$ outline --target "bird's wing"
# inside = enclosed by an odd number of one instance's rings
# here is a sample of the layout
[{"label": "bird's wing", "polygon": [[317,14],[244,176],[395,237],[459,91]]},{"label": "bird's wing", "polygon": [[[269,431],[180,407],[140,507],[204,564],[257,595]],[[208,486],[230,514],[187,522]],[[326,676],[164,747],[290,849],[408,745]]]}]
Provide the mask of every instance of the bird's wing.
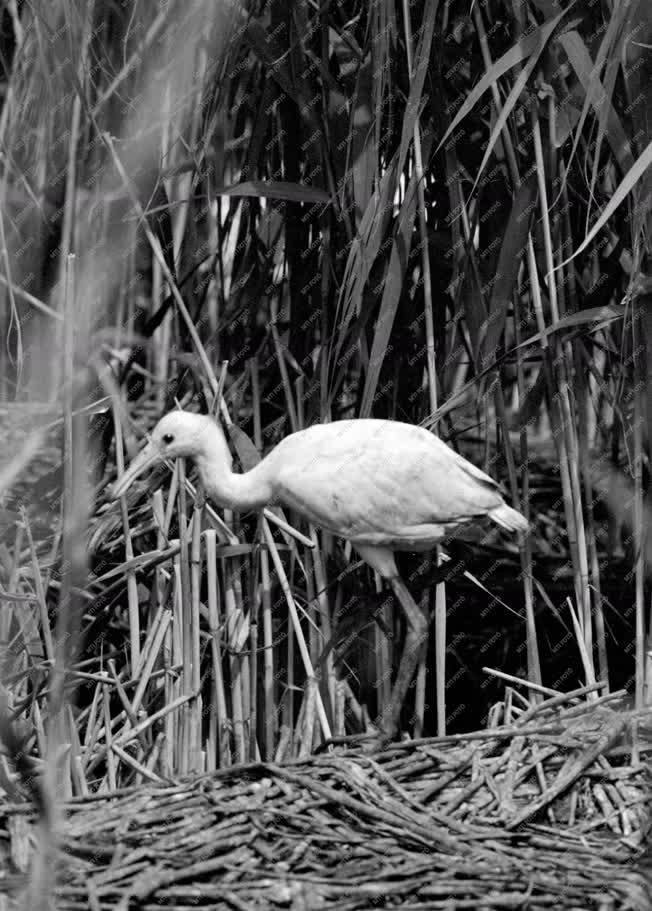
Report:
[{"label": "bird's wing", "polygon": [[457,469],[467,475],[471,483],[474,482],[487,487],[498,492],[499,486],[496,481],[472,463],[456,452],[436,437],[438,443],[445,448],[455,461]]},{"label": "bird's wing", "polygon": [[502,502],[495,482],[423,428],[383,421],[345,421],[311,428],[288,438],[276,448],[276,495],[281,502],[296,509],[314,523],[350,539],[376,533],[401,536],[411,527],[433,523],[452,524],[483,515]]}]

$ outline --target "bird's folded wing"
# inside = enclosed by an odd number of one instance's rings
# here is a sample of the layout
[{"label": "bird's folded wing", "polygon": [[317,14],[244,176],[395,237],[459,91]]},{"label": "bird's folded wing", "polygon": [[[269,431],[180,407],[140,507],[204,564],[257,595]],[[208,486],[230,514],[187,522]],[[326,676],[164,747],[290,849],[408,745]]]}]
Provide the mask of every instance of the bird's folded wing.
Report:
[{"label": "bird's folded wing", "polygon": [[280,468],[277,477],[277,495],[280,501],[304,514],[310,521],[343,536],[353,538],[376,532],[400,535],[413,526],[422,526],[430,523],[453,524],[484,515],[502,501],[496,485],[489,477],[433,436],[418,428],[411,428],[402,435],[388,437],[380,433],[373,439],[358,440],[353,432],[321,441],[322,447],[314,447],[315,440],[306,439],[304,447],[295,446],[291,459]]}]

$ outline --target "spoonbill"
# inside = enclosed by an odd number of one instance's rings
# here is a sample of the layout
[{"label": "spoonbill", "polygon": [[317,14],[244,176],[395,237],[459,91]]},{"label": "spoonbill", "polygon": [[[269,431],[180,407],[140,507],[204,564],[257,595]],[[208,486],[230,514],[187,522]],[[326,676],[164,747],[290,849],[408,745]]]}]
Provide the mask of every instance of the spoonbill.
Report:
[{"label": "spoonbill", "polygon": [[432,549],[458,526],[487,518],[511,532],[528,530],[526,517],[505,503],[495,481],[423,427],[381,419],[355,419],[315,425],[287,436],[253,468],[242,474],[233,473],[231,453],[222,430],[211,417],[176,410],[165,415],[154,428],[149,441],[112,488],[114,499],[124,494],[134,480],[159,461],[179,457],[194,459],[205,492],[217,505],[239,511],[256,510],[275,503],[294,509],[311,523],[351,542],[361,557],[389,583],[407,618],[407,633],[391,698],[379,723],[388,738],[397,732],[401,709],[418,662],[419,646],[427,634],[428,622],[398,573],[394,555],[396,550],[421,551]]}]

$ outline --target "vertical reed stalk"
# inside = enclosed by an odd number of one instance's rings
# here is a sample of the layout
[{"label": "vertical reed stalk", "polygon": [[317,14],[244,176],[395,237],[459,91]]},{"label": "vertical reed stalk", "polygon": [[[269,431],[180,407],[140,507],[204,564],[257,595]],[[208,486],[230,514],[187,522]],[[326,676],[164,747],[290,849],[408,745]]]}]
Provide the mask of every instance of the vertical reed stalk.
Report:
[{"label": "vertical reed stalk", "polygon": [[[319,627],[321,631],[321,649],[330,641],[333,634],[330,611],[330,607],[327,590],[327,580],[316,530],[311,524],[309,531],[314,547],[311,554],[319,607],[320,621]],[[335,697],[336,677],[334,665],[333,651],[331,649],[327,655],[325,663],[326,685],[331,706],[335,705]],[[384,636],[382,641],[386,641]]]},{"label": "vertical reed stalk", "polygon": [[[293,597],[286,575],[266,519],[261,519],[265,539],[269,548],[277,575],[287,603],[291,619],[305,671],[309,679],[315,676]],[[317,704],[317,712],[322,731],[323,737],[327,740],[331,738],[331,732],[321,695],[317,690],[316,700]]]},{"label": "vertical reed stalk", "polygon": [[[106,757],[107,761],[107,773],[108,787],[110,791],[115,791],[117,787],[117,769],[118,763],[116,762],[112,748],[112,738],[110,700],[110,688],[108,684],[103,687],[103,706],[104,720],[105,738],[107,749]],[[102,676],[107,676],[106,672],[102,672]]]},{"label": "vertical reed stalk", "polygon": [[[577,547],[576,552],[578,561],[575,567],[578,604],[583,613],[583,628],[588,652],[592,659],[592,624],[587,551],[579,476],[575,422],[569,395],[569,380],[566,364],[572,364],[572,356],[569,342],[561,348],[553,336],[553,363],[557,366],[558,390],[560,409],[560,427],[566,442],[565,450],[571,498],[569,505],[568,517],[574,526],[574,535]],[[539,120],[534,105],[531,109],[532,115],[533,135],[541,211],[541,220],[548,277],[548,292],[553,323],[559,322],[555,267],[546,183],[546,173]]]},{"label": "vertical reed stalk", "polygon": [[[178,684],[176,676],[171,667],[175,666],[178,620],[172,611],[171,620],[166,633],[163,652],[163,660],[165,673],[164,682],[164,701],[166,705],[170,705],[178,694]],[[164,748],[162,752],[161,769],[163,776],[171,777],[175,768],[175,746],[178,734],[178,712],[168,712],[164,720]]]},{"label": "vertical reed stalk", "polygon": [[[140,654],[140,623],[137,585],[135,573],[131,570],[126,574],[128,602],[129,636],[130,659],[133,669],[138,665]],[[125,471],[122,435],[122,427],[116,401],[113,401],[113,416],[116,445],[116,462],[119,478]],[[125,544],[125,558],[127,562],[133,561],[134,553],[130,529],[127,499],[124,495],[120,500],[120,504]]]},{"label": "vertical reed stalk", "polygon": [[229,653],[230,679],[231,685],[231,712],[235,750],[235,763],[245,763],[246,749],[246,741],[244,729],[244,712],[242,682],[242,667],[240,655],[236,653],[238,647],[237,630],[237,620],[238,616],[233,585],[233,572],[228,559],[221,559],[223,570],[226,642]]},{"label": "vertical reed stalk", "polygon": [[222,670],[222,658],[221,637],[223,626],[220,617],[217,572],[216,536],[214,529],[210,529],[205,532],[207,580],[207,603],[209,614],[209,624],[211,639],[211,648],[214,694],[214,711],[211,717],[216,717],[217,731],[217,742],[219,767],[231,766],[231,755],[228,729],[229,725],[226,700]]},{"label": "vertical reed stalk", "polygon": [[[599,669],[599,679],[604,682],[609,690],[609,674],[606,644],[605,622],[601,589],[600,572],[593,507],[594,491],[591,473],[590,394],[590,387],[585,378],[585,367],[583,359],[583,341],[576,338],[573,342],[573,352],[578,420],[578,448],[581,478],[583,484],[584,500],[591,583],[593,594],[595,627]],[[572,236],[566,170],[560,161],[560,175],[562,187],[563,230],[560,235],[564,238],[564,248],[572,242]],[[567,287],[569,300],[574,303],[577,299],[577,291],[575,271],[575,264],[571,261],[564,266],[567,280],[561,287]]]},{"label": "vertical reed stalk", "polygon": [[[433,415],[437,410],[437,388],[432,290],[427,223],[425,209],[424,178],[419,120],[418,114],[415,120],[413,141],[415,174],[417,181],[417,206],[423,280],[425,326],[426,338],[426,362],[428,377],[429,407]],[[444,583],[436,585],[435,602],[435,676],[437,715],[437,731],[439,736],[444,736],[446,728],[445,686],[446,629],[446,600]],[[414,77],[412,28],[408,0],[402,2],[408,70],[411,84]],[[421,681],[418,687],[420,701],[415,707],[415,716],[423,720],[425,689],[425,658],[427,654],[427,637],[422,648],[417,673]],[[437,566],[441,563],[440,551],[437,547]]]},{"label": "vertical reed stalk", "polygon": [[202,507],[196,502],[193,517],[191,547],[191,591],[192,595],[190,632],[191,642],[190,650],[192,663],[191,672],[191,688],[194,695],[193,700],[189,703],[192,723],[191,746],[192,751],[191,768],[196,771],[200,770],[202,746],[202,714],[201,678],[200,617],[201,576],[202,571],[201,546]]},{"label": "vertical reed stalk", "polygon": [[[541,684],[542,678],[535,620],[532,581],[531,552],[527,543],[528,535],[519,535],[519,551],[524,587],[526,619],[526,637],[528,660],[528,679],[537,684]],[[503,440],[512,500],[516,506],[520,507],[520,503],[514,458],[511,443],[508,436],[508,422],[502,386],[499,380],[496,387],[495,398],[498,421],[504,429]]]},{"label": "vertical reed stalk", "polygon": [[[634,523],[635,587],[636,620],[635,629],[635,709],[642,709],[645,704],[645,636],[646,638],[644,591],[645,580],[643,491],[642,478],[643,447],[642,442],[642,415],[641,398],[644,387],[643,361],[638,349],[640,343],[640,333],[644,324],[645,315],[637,298],[632,316],[631,329],[631,346],[634,368],[634,403],[633,430],[634,452]],[[635,738],[632,762],[638,762],[638,738]]]},{"label": "vertical reed stalk", "polygon": [[[182,675],[184,696],[193,692],[193,671],[192,596],[190,572],[190,549],[188,535],[187,503],[185,479],[185,464],[183,459],[177,459],[176,469],[178,480],[178,517],[180,550],[178,563],[179,571],[180,597],[182,605],[182,622],[181,631],[183,655],[183,668]],[[181,741],[183,745],[180,760],[179,770],[182,775],[192,771],[192,712],[190,702],[185,702],[181,710],[182,728]]]}]

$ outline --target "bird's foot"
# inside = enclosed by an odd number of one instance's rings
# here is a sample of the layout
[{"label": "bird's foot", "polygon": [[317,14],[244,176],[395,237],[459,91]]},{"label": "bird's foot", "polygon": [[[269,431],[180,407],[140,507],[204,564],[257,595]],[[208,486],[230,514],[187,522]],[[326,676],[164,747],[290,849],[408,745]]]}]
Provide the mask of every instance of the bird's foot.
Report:
[{"label": "bird's foot", "polygon": [[392,743],[401,738],[397,723],[380,715],[374,722],[369,722],[367,731],[339,737],[333,737],[319,745],[315,752],[319,753],[324,752],[331,747],[350,749],[361,749],[364,754],[373,754],[387,749]]},{"label": "bird's foot", "polygon": [[320,744],[315,750],[315,754],[326,752],[330,747],[343,748],[347,749],[361,747],[364,752],[375,751],[374,743],[377,744],[378,732],[373,730],[365,732],[337,737],[332,737]]},{"label": "bird's foot", "polygon": [[397,738],[397,732],[391,733],[385,730],[380,727],[373,742],[373,749],[369,749],[368,752],[381,752],[387,749]]},{"label": "bird's foot", "polygon": [[385,751],[400,742],[409,741],[410,737],[407,733],[399,730],[398,726],[389,726],[384,729],[382,719],[376,719],[377,730],[367,735],[365,740],[362,745],[363,752],[367,754],[373,754]]}]

